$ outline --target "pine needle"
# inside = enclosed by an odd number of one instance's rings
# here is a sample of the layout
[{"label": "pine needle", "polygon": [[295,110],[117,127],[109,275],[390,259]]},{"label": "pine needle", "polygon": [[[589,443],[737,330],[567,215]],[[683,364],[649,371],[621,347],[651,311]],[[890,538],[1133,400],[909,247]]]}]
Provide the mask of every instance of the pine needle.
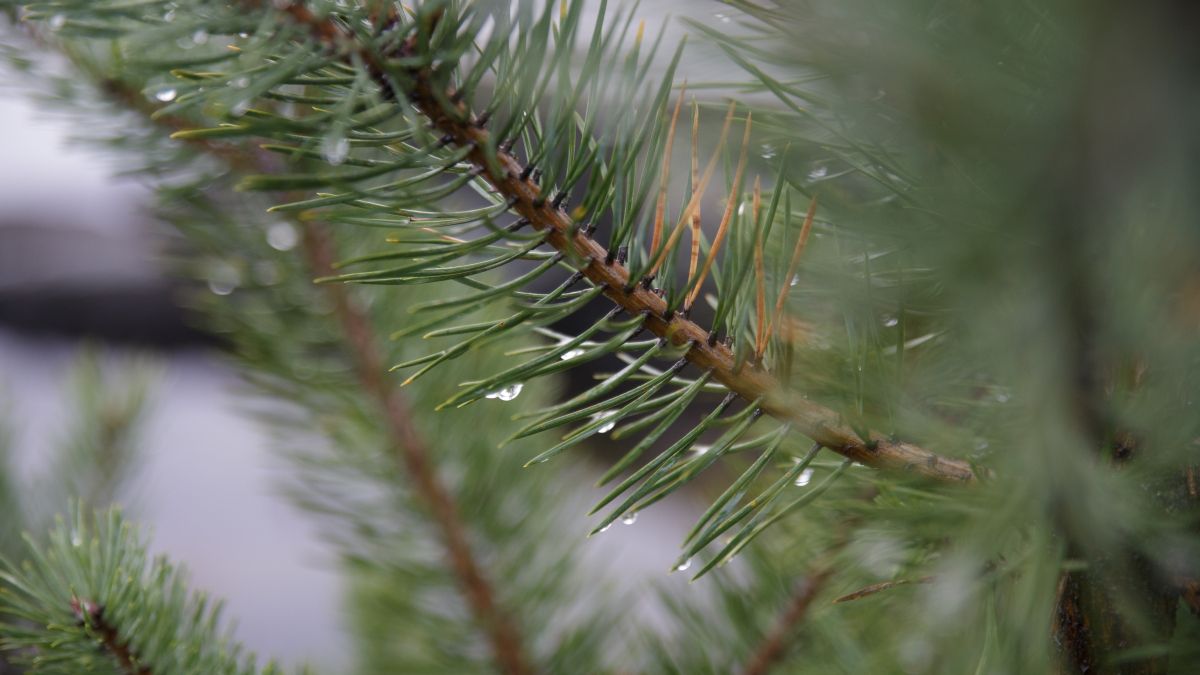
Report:
[{"label": "pine needle", "polygon": [[660,181],[659,193],[657,202],[651,250],[651,256],[657,253],[662,234],[665,212],[667,191],[669,183],[670,167],[674,135],[684,95],[686,91],[687,83],[686,78],[683,83],[679,99],[676,104],[669,129],[664,151]]},{"label": "pine needle", "polygon": [[[719,250],[731,221],[738,192],[745,166],[750,137],[751,125],[751,114],[748,110],[743,142],[738,164],[733,181],[733,185],[725,211],[706,261],[685,304],[685,311],[691,307],[699,293],[703,283]],[[691,278],[688,285],[692,283]]]},{"label": "pine needle", "polygon": [[757,285],[757,292],[756,315],[757,321],[755,358],[756,362],[760,359],[764,351],[768,335],[767,331],[765,303],[766,296],[765,279],[765,271],[763,255],[763,235],[765,228],[759,229],[759,221],[761,206],[761,179],[756,175],[753,197],[752,215],[756,236],[754,253],[755,273]]},{"label": "pine needle", "polygon": [[818,201],[819,193],[815,193],[811,201],[787,272],[784,278],[782,286],[775,310],[775,316],[764,337],[764,344],[770,337],[772,331],[780,322],[782,313],[791,285],[791,281],[797,273],[800,260],[808,240]]},{"label": "pine needle", "polygon": [[647,274],[655,274],[664,257],[662,253],[673,249],[681,234],[684,226],[695,212],[711,178],[723,150],[736,106],[736,102],[731,102],[717,146],[701,180],[698,190],[694,191],[691,199],[684,210],[678,223],[673,230],[666,244],[653,259],[653,263]]},{"label": "pine needle", "polygon": [[[699,127],[699,109],[693,96],[692,106],[694,111],[692,137],[692,160],[691,164],[692,176],[691,186],[692,194],[696,194],[699,189],[700,180],[699,163],[699,147],[698,143]],[[697,206],[692,216],[691,243],[691,250],[688,277],[689,281],[694,275],[698,261],[700,246],[700,225],[701,219],[699,206]]]}]

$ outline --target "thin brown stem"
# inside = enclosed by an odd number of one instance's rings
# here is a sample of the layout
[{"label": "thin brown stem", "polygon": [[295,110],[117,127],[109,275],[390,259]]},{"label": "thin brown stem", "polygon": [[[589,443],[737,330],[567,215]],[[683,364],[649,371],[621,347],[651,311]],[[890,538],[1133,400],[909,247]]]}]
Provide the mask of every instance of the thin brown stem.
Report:
[{"label": "thin brown stem", "polygon": [[827,568],[801,580],[794,596],[779,619],[775,628],[763,641],[748,661],[742,672],[743,675],[764,675],[785,656],[789,641],[799,624],[804,620],[809,608],[833,570]]}]

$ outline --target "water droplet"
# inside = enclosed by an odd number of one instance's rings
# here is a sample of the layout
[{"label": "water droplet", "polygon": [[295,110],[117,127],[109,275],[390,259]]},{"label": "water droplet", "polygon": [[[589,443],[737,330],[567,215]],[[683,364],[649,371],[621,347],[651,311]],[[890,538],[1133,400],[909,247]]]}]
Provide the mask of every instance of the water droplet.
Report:
[{"label": "water droplet", "polygon": [[605,532],[612,527],[612,523],[609,523],[609,524],[605,526],[598,531],[601,533]]},{"label": "water droplet", "polygon": [[267,231],[266,238],[269,245],[278,250],[283,251],[291,250],[298,243],[299,239],[298,234],[291,224],[284,222],[280,222],[270,226]]},{"label": "water droplet", "polygon": [[712,445],[696,445],[691,448],[692,452],[696,454],[705,454],[711,449]]},{"label": "water droplet", "polygon": [[1010,398],[1011,394],[1005,390],[1000,390],[996,392],[995,397],[998,402],[1003,403],[1007,402]]},{"label": "water droplet", "polygon": [[193,33],[192,40],[195,44],[200,45],[206,44],[209,38],[208,32],[202,29]]},{"label": "water droplet", "polygon": [[571,349],[560,356],[561,360],[569,360],[577,357],[585,353],[585,349]]},{"label": "water droplet", "polygon": [[67,20],[65,14],[56,14],[51,19],[49,23],[51,30],[58,31],[64,27]]},{"label": "water droplet", "polygon": [[724,23],[730,23],[731,21],[730,17],[727,16],[723,14],[718,14],[717,17]]},{"label": "water droplet", "polygon": [[884,326],[889,327],[895,327],[898,323],[898,319],[895,317],[885,317],[884,322]]},{"label": "water droplet", "polygon": [[235,289],[236,285],[225,281],[211,280],[208,283],[209,290],[214,294],[222,296],[229,295]]},{"label": "water droplet", "polygon": [[242,33],[238,33],[238,37],[242,39],[248,39],[251,35],[247,32],[240,32]]},{"label": "water droplet", "polygon": [[790,282],[790,286],[794,286],[798,284],[799,279],[799,275],[795,275]]},{"label": "water droplet", "polygon": [[982,438],[976,438],[973,444],[973,448],[976,450],[982,450],[987,449],[989,445],[988,441]]},{"label": "water droplet", "polygon": [[176,13],[174,8],[170,8],[162,17],[163,22],[170,22],[174,20]]},{"label": "water droplet", "polygon": [[488,399],[498,399],[502,401],[510,401],[516,398],[520,393],[523,387],[523,383],[517,383],[507,387],[485,395]]},{"label": "water droplet", "polygon": [[812,468],[805,468],[795,480],[795,485],[802,487],[809,484],[813,475],[814,471]]},{"label": "water droplet", "polygon": [[185,50],[189,50],[195,47],[195,43],[189,38],[181,38],[176,41],[177,46]]},{"label": "water droplet", "polygon": [[[597,433],[603,434],[612,430],[616,424],[615,420],[599,426]],[[596,420],[607,418],[615,414],[615,411],[608,411],[597,414],[595,417]]]},{"label": "water droplet", "polygon": [[691,559],[689,558],[675,567],[675,570],[682,571],[686,570],[690,567],[691,563]]},{"label": "water droplet", "polygon": [[157,91],[154,95],[157,100],[164,102],[168,102],[174,100],[177,94],[177,90],[173,89],[165,89]]},{"label": "water droplet", "polygon": [[249,77],[244,76],[233,79],[230,83],[233,87],[239,89],[244,89],[248,87],[249,81]]},{"label": "water droplet", "polygon": [[231,115],[234,117],[241,117],[249,110],[249,100],[241,100],[234,104],[230,111]]},{"label": "water droplet", "polygon": [[817,180],[826,176],[828,172],[827,167],[821,166],[811,171],[808,175],[810,180]]},{"label": "water droplet", "polygon": [[622,518],[622,522],[626,525],[631,525],[635,523],[638,516],[637,511],[630,511],[625,514]]},{"label": "water droplet", "polygon": [[322,155],[327,162],[333,165],[340,165],[345,161],[348,155],[350,147],[348,139],[344,138],[329,137],[322,143]]},{"label": "water droplet", "polygon": [[774,147],[768,144],[764,144],[763,147],[762,157],[766,159],[771,159],[776,155],[776,151]]},{"label": "water droplet", "polygon": [[72,532],[71,538],[71,542],[74,547],[78,547],[82,545],[82,540],[80,536],[77,532]]}]

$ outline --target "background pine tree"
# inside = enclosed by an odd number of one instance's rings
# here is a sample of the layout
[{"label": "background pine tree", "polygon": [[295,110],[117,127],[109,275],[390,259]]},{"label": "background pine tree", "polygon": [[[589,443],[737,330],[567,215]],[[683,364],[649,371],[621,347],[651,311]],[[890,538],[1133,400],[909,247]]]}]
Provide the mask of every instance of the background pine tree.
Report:
[{"label": "background pine tree", "polygon": [[[1195,669],[1200,605],[1196,519],[1197,209],[1197,11],[1187,3],[953,2],[728,3],[719,30],[685,17],[691,43],[669,46],[637,23],[637,8],[580,3],[66,1],[13,8],[9,59],[63,106],[85,106],[100,132],[102,115],[138,116],[107,138],[159,190],[161,219],[175,226],[179,272],[209,284],[194,300],[262,395],[294,405],[264,413],[296,468],[295,500],[322,521],[350,579],[357,669],[375,672],[703,672],[1186,673]],[[267,671],[221,632],[219,614],[168,562],[147,562],[144,539],[116,513],[77,508],[7,574],[5,646],[32,668],[146,673]],[[710,506],[685,540],[675,568],[698,580],[695,592],[668,594],[671,626],[640,620],[633,599],[605,592],[604,570],[577,555],[585,474],[567,458],[607,435],[624,444],[604,476],[595,535],[682,489],[704,491]],[[100,463],[69,490],[103,502],[111,476]],[[80,467],[117,451],[81,449],[67,454]],[[52,71],[46,53],[68,56],[69,71]],[[737,70],[698,68],[716,54]],[[564,395],[562,374],[584,374]]]}]

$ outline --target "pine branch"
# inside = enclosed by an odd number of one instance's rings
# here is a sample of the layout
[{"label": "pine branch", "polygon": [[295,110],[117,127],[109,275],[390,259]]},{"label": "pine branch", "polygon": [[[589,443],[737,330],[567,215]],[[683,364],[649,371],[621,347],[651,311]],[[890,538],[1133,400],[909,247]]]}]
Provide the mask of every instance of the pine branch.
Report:
[{"label": "pine branch", "polygon": [[[520,636],[513,622],[496,600],[494,591],[480,570],[466,537],[465,529],[453,498],[438,478],[424,441],[416,430],[405,402],[383,375],[388,370],[376,345],[377,334],[369,317],[350,302],[343,285],[327,285],[327,289],[335,301],[335,313],[348,342],[349,349],[358,367],[357,375],[364,388],[379,404],[404,466],[442,533],[451,565],[475,617],[487,634],[498,662],[507,675],[522,675],[530,672]],[[333,263],[339,258],[334,243],[321,224],[308,220],[304,225],[304,251],[313,275],[319,277],[333,275]],[[216,144],[201,137],[186,140],[235,168],[260,171],[268,170],[261,157],[225,144]],[[143,113],[151,112],[141,96],[121,83],[105,79],[105,91],[121,104]],[[176,132],[195,128],[188,121],[176,116],[160,116],[152,120]]]},{"label": "pine branch", "polygon": [[785,656],[789,638],[804,619],[812,603],[833,571],[827,568],[804,578],[799,583],[796,592],[788,606],[779,619],[775,630],[766,637],[747,663],[742,675],[764,675]]},{"label": "pine branch", "polygon": [[[436,475],[425,444],[415,428],[408,409],[401,396],[385,379],[386,368],[376,345],[376,335],[369,318],[349,301],[343,285],[329,285],[329,290],[336,302],[335,311],[359,368],[359,378],[365,388],[379,403],[408,472],[442,532],[450,561],[474,614],[487,633],[497,660],[505,674],[520,675],[530,672],[517,628],[496,601],[494,591],[479,569],[466,538],[465,529],[453,499]],[[309,222],[305,225],[304,247],[312,270],[317,276],[327,276],[333,273],[332,265],[338,258],[332,240],[320,224]]]},{"label": "pine branch", "polygon": [[140,664],[139,660],[127,643],[121,637],[117,628],[104,620],[104,608],[88,600],[73,598],[70,604],[72,612],[86,625],[90,627],[96,634],[104,648],[116,660],[127,675],[152,675],[152,670],[147,666]]},{"label": "pine branch", "polygon": [[[630,284],[629,273],[615,254],[578,230],[560,205],[548,202],[526,168],[501,143],[492,161],[483,150],[490,146],[490,134],[462,100],[449,111],[441,101],[454,99],[435,95],[425,69],[407,69],[405,93],[410,103],[460,148],[470,148],[466,160],[511,204],[511,208],[540,231],[547,232],[546,243],[574,259],[584,261],[580,272],[631,316],[645,315],[644,328],[679,347],[691,344],[684,358],[702,371],[711,372],[713,379],[750,402],[762,400],[761,408],[781,422],[794,424],[796,429],[818,443],[846,457],[875,468],[908,471],[944,482],[975,482],[971,464],[933,454],[914,445],[871,432],[864,440],[834,411],[812,402],[798,393],[781,387],[776,377],[760,368],[738,368],[732,350],[717,341],[716,336],[678,313],[669,313],[665,300],[639,283]],[[352,45],[353,55],[367,63],[382,90],[395,96],[396,88],[373,53],[332,19],[319,19],[299,3],[287,8],[294,21],[310,27],[313,37],[334,50]],[[402,42],[393,58],[416,56],[416,36]],[[346,62],[353,63],[350,52]]]}]

